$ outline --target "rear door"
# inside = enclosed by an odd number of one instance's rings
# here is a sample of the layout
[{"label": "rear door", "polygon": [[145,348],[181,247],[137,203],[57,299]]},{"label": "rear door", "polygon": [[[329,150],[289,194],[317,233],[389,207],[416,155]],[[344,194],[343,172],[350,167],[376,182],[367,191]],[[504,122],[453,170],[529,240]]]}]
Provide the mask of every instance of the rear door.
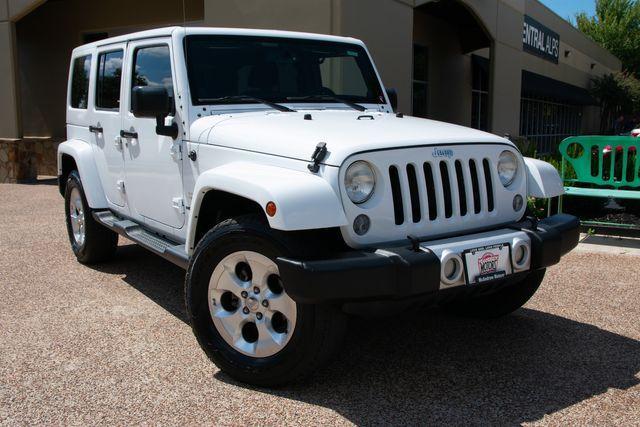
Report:
[{"label": "rear door", "polygon": [[[156,120],[152,118],[136,118],[131,112],[131,92],[134,86],[164,86],[175,105],[174,72],[170,38],[155,39],[130,42],[128,48],[125,84],[126,88],[126,106],[123,115],[123,130],[128,136],[125,157],[125,165],[127,181],[127,192],[132,216],[145,220],[153,227],[153,221],[175,229],[183,228],[185,220],[185,209],[183,200],[181,139],[182,131],[182,124],[180,120],[175,120],[179,128],[179,135],[177,139],[156,134]],[[175,113],[164,121],[168,124],[174,120]]]},{"label": "rear door", "polygon": [[96,164],[107,199],[112,204],[116,211],[122,212],[126,202],[126,195],[123,146],[120,134],[122,124],[121,107],[120,103],[122,88],[122,79],[123,62],[126,48],[126,44],[115,44],[97,48],[96,64],[93,72],[95,77],[93,103],[89,130],[91,131]]}]

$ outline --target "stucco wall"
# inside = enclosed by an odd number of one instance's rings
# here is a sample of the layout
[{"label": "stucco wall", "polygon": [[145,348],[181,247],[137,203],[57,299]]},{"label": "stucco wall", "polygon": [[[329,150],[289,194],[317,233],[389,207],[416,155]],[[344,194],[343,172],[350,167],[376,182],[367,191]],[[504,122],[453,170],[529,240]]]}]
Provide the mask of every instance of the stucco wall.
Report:
[{"label": "stucco wall", "polygon": [[274,29],[311,32],[355,37],[362,40],[367,44],[386,86],[396,88],[399,93],[399,108],[404,111],[410,111],[411,101],[411,57],[413,11],[412,2],[397,0],[245,0],[241,2],[213,0],[205,0],[205,25],[212,26],[240,27]]},{"label": "stucco wall", "polygon": [[[95,2],[83,0],[67,0],[55,2],[47,2],[17,22],[16,29],[18,44],[18,53],[23,136],[52,137],[57,138],[65,136],[65,104],[68,69],[71,50],[82,43],[82,33],[99,32],[107,32],[112,35],[136,31],[147,28],[174,24],[183,22],[182,3],[177,0],[137,0],[133,2],[125,0],[115,0],[103,1],[98,14]],[[202,0],[186,0],[187,21],[202,20],[204,13]]]},{"label": "stucco wall", "polygon": [[428,15],[424,11],[416,10],[414,14],[414,30],[413,41],[417,44],[428,47],[429,74],[428,91],[428,116],[436,120],[440,120],[467,126],[471,124],[472,89],[471,58],[461,52],[460,42],[453,28],[446,22]]},{"label": "stucco wall", "polygon": [[339,0],[316,0],[310,1],[302,0],[247,0],[237,1],[215,0],[204,0],[204,25],[211,26],[245,28],[274,29],[332,34],[333,11]]},{"label": "stucco wall", "polygon": [[340,5],[339,21],[336,26],[339,35],[350,36],[363,40],[367,45],[379,71],[385,86],[395,88],[398,92],[398,110],[406,112],[411,111],[411,98],[413,21],[413,7],[406,2],[395,0],[341,0]]},{"label": "stucco wall", "polygon": [[[96,1],[72,0],[47,2],[33,10],[43,0],[0,0],[0,115],[0,137],[45,136],[59,137],[64,135],[64,102],[70,49],[82,42],[82,33],[104,31],[119,34],[144,28],[182,22],[182,2],[178,0],[116,0],[100,1],[100,13],[96,13]],[[357,37],[367,43],[386,85],[398,89],[400,111],[411,111],[412,46],[414,34],[420,39],[420,26],[414,27],[414,7],[424,4],[427,0],[187,0],[187,21],[203,21],[206,25],[219,26],[272,28],[336,34]],[[479,20],[494,40],[491,125],[496,133],[517,133],[519,116],[520,71],[524,69],[585,88],[592,77],[620,69],[620,63],[614,56],[591,41],[535,0],[460,0]],[[470,116],[470,82],[468,58],[448,54],[444,49],[431,49],[432,95],[431,110],[435,118],[466,124]],[[556,65],[523,52],[521,39],[522,17],[526,13],[558,32],[561,38],[560,64]],[[440,45],[448,45],[455,53],[454,43],[443,28]],[[445,88],[453,90],[456,96],[446,96]],[[19,20],[14,31],[11,22],[12,17]],[[15,69],[19,70],[19,85],[15,81]],[[17,37],[17,53],[11,47]],[[572,51],[569,57],[564,56],[565,49]]]}]

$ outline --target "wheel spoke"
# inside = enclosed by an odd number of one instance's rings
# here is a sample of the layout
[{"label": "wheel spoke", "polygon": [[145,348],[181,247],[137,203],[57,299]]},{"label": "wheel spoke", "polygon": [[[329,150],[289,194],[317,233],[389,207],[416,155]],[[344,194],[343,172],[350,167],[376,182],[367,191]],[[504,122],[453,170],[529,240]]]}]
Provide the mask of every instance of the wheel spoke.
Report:
[{"label": "wheel spoke", "polygon": [[219,304],[214,310],[213,316],[220,319],[223,323],[226,329],[232,331],[239,330],[241,325],[244,320],[244,317],[241,309],[239,308],[232,312],[226,310]]},{"label": "wheel spoke", "polygon": [[258,333],[259,331],[258,348],[258,352],[272,351],[274,346],[281,347],[283,346],[287,339],[287,333],[280,333],[276,332],[269,326],[271,322],[271,318],[266,316],[263,320],[257,323]]},{"label": "wheel spoke", "polygon": [[243,351],[252,355],[256,355],[257,346],[258,342],[257,341],[252,343],[250,343],[245,340],[244,339],[241,334],[240,334],[238,338],[234,340],[234,346]]},{"label": "wheel spoke", "polygon": [[295,312],[295,302],[291,298],[284,294],[274,295],[270,293],[267,297],[269,305],[267,309],[271,312],[280,312],[288,318]]},{"label": "wheel spoke", "polygon": [[219,279],[218,280],[216,289],[222,292],[229,291],[235,294],[239,297],[239,293],[244,289],[251,285],[247,283],[241,281],[236,275],[234,270],[230,270],[225,267]]},{"label": "wheel spoke", "polygon": [[75,201],[75,208],[77,213],[81,215],[83,212],[82,202],[79,195]]},{"label": "wheel spoke", "polygon": [[269,275],[277,272],[275,266],[271,260],[268,265],[264,264],[264,260],[250,254],[247,257],[247,261],[251,269],[253,274],[252,279],[252,284],[262,288],[266,284],[266,280]]}]

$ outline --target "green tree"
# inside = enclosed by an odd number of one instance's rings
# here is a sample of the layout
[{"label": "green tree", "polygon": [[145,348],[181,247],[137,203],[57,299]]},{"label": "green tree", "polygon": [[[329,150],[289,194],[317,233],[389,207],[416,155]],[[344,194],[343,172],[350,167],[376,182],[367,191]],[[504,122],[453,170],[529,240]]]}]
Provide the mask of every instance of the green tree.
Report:
[{"label": "green tree", "polygon": [[576,24],[579,30],[611,52],[621,60],[625,71],[633,73],[636,77],[640,77],[640,0],[596,0],[596,13],[592,17],[587,15],[583,12],[576,15]]},{"label": "green tree", "polygon": [[621,115],[640,111],[640,81],[629,73],[621,72],[601,76],[592,79],[592,83],[590,91],[592,96],[597,100],[600,107],[601,120],[600,130],[602,133],[611,131],[612,125],[615,119]]}]

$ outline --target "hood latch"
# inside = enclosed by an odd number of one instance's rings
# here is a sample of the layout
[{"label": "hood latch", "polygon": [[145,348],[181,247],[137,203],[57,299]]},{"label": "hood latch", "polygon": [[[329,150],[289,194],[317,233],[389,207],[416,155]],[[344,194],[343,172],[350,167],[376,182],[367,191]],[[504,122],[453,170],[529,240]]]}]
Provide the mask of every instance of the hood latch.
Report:
[{"label": "hood latch", "polygon": [[316,145],[314,152],[311,157],[311,162],[307,166],[310,171],[314,173],[317,173],[319,169],[319,165],[325,157],[327,153],[326,142],[321,142]]}]

